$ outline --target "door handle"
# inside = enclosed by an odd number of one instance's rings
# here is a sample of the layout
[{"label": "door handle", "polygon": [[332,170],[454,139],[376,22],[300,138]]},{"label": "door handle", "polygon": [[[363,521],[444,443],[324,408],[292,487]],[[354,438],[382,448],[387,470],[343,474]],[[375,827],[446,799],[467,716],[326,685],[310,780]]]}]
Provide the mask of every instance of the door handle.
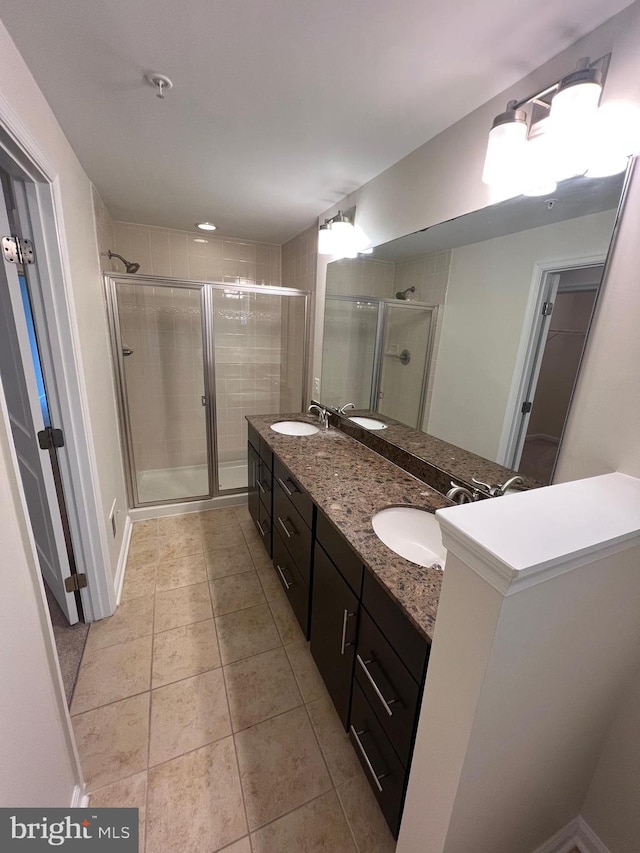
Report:
[{"label": "door handle", "polygon": [[287,581],[282,568],[280,565],[276,563],[276,568],[282,580],[286,590],[288,591],[293,584]]},{"label": "door handle", "polygon": [[259,478],[256,480],[259,490],[260,488],[261,493],[264,494],[266,493],[266,490]]},{"label": "door handle", "polygon": [[373,689],[388,715],[393,717],[393,712],[389,705],[395,703],[396,699],[387,700],[384,696],[368,669],[367,664],[374,662],[371,660],[364,661],[358,653],[356,659],[366,676]]},{"label": "door handle", "polygon": [[380,793],[383,793],[383,788],[379,781],[389,774],[377,774],[368,756],[360,739],[360,735],[368,733],[364,730],[357,732],[352,724],[350,727],[350,731],[355,740],[375,785]]},{"label": "door handle", "polygon": [[287,495],[288,497],[292,497],[293,493],[298,489],[290,490],[286,484],[286,482],[292,482],[288,479],[285,483],[282,478],[278,477],[277,480],[280,485]]},{"label": "door handle", "polygon": [[266,536],[265,535],[265,531],[260,521],[256,519],[256,524],[262,537]]},{"label": "door handle", "polygon": [[[288,517],[284,520],[278,515],[278,521],[286,535],[290,539],[293,535],[297,535],[297,532],[295,528]],[[292,530],[290,531],[287,527],[286,523],[287,521],[291,524]]]},{"label": "door handle", "polygon": [[349,612],[346,608],[343,613],[342,635],[341,638],[341,655],[344,655],[346,647],[352,645],[352,643],[347,643],[346,640],[347,623],[349,618],[355,614]]}]

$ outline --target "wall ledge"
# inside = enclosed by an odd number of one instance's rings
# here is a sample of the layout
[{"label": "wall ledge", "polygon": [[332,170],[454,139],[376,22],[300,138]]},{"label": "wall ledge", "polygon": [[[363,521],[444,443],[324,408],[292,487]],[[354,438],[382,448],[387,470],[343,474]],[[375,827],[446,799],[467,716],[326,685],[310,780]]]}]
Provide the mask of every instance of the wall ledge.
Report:
[{"label": "wall ledge", "polygon": [[439,510],[436,515],[440,523],[444,545],[493,587],[504,595],[510,595],[580,567],[640,545],[640,480],[620,472],[533,490],[515,495]]}]

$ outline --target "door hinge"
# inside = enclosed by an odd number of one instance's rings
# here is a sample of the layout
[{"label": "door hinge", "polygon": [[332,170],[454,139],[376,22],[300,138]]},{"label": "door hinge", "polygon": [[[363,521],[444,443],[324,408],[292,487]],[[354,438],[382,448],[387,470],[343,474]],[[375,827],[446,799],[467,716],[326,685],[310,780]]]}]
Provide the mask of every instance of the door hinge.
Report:
[{"label": "door hinge", "polygon": [[532,408],[532,402],[528,401],[524,402],[523,402],[522,406],[521,411],[522,414],[526,414],[530,412]]},{"label": "door hinge", "polygon": [[59,448],[64,447],[64,436],[61,429],[55,429],[48,427],[37,433],[40,449],[44,450],[48,450],[52,448]]},{"label": "door hinge", "polygon": [[83,573],[81,574],[77,573],[71,575],[65,579],[64,583],[66,592],[70,593],[87,587],[87,576]]},{"label": "door hinge", "polygon": [[2,237],[2,241],[3,256],[7,262],[25,265],[34,264],[35,262],[33,243],[29,239],[13,236]]},{"label": "door hinge", "polygon": [[550,316],[552,313],[554,303],[552,302],[546,302],[543,304],[542,311],[542,316]]}]

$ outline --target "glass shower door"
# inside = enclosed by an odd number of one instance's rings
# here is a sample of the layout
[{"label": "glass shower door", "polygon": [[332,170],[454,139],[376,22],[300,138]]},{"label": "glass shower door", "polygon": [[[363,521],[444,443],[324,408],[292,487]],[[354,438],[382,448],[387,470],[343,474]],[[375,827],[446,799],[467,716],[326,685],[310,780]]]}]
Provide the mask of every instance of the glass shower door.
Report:
[{"label": "glass shower door", "polygon": [[131,485],[136,505],[210,496],[206,409],[204,405],[205,395],[201,288],[137,283],[133,284],[115,282],[117,338],[122,354],[124,408],[128,415],[128,441],[133,481]]},{"label": "glass shower door", "polygon": [[381,355],[380,378],[377,406],[379,412],[414,428],[420,428],[424,409],[424,401],[432,331],[433,309],[387,303],[385,309],[384,337]]},{"label": "glass shower door", "polygon": [[379,306],[379,301],[355,300],[343,300],[327,296],[325,304],[325,316],[322,369],[322,402],[335,407],[351,402],[359,409],[370,409],[374,374]]},{"label": "glass shower door", "polygon": [[218,491],[245,490],[248,484],[247,467],[247,424],[245,415],[294,413],[302,411],[305,363],[306,295],[298,292],[288,294],[281,289],[248,289],[230,287],[212,287],[213,317],[213,337],[215,368],[215,406]]}]

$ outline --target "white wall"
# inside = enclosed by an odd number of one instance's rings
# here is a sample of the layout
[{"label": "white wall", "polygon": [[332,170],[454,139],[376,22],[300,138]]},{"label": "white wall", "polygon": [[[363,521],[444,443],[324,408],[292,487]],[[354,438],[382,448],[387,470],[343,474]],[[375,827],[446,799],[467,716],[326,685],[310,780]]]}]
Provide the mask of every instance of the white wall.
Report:
[{"label": "white wall", "polygon": [[[55,171],[61,205],[59,227],[62,237],[63,250],[68,256],[67,279],[71,312],[76,323],[80,349],[76,354],[86,397],[95,465],[95,475],[101,498],[102,527],[109,551],[110,564],[107,568],[114,579],[121,548],[127,504],[120,452],[113,380],[107,330],[107,323],[97,248],[91,185],[48,105],[3,25],[0,22],[0,98],[9,105],[22,123],[24,132],[30,135]],[[108,514],[114,498],[122,512],[119,533],[115,538],[108,534]]]},{"label": "white wall", "polygon": [[606,211],[453,249],[451,257],[451,266],[427,432],[494,461],[505,462],[498,456],[509,405],[513,405],[511,394],[514,376],[517,382],[522,372],[523,339],[529,340],[533,318],[530,312],[534,292],[540,282],[536,264],[551,262],[560,264],[595,255],[606,255],[615,222],[615,211]]},{"label": "white wall", "polygon": [[0,806],[51,806],[68,807],[72,802],[75,787],[80,781],[61,682],[53,649],[53,643],[32,535],[27,520],[3,394],[0,386],[0,537],[3,569],[0,574],[0,680],[2,695],[0,722],[0,739],[2,754],[0,765]]}]

